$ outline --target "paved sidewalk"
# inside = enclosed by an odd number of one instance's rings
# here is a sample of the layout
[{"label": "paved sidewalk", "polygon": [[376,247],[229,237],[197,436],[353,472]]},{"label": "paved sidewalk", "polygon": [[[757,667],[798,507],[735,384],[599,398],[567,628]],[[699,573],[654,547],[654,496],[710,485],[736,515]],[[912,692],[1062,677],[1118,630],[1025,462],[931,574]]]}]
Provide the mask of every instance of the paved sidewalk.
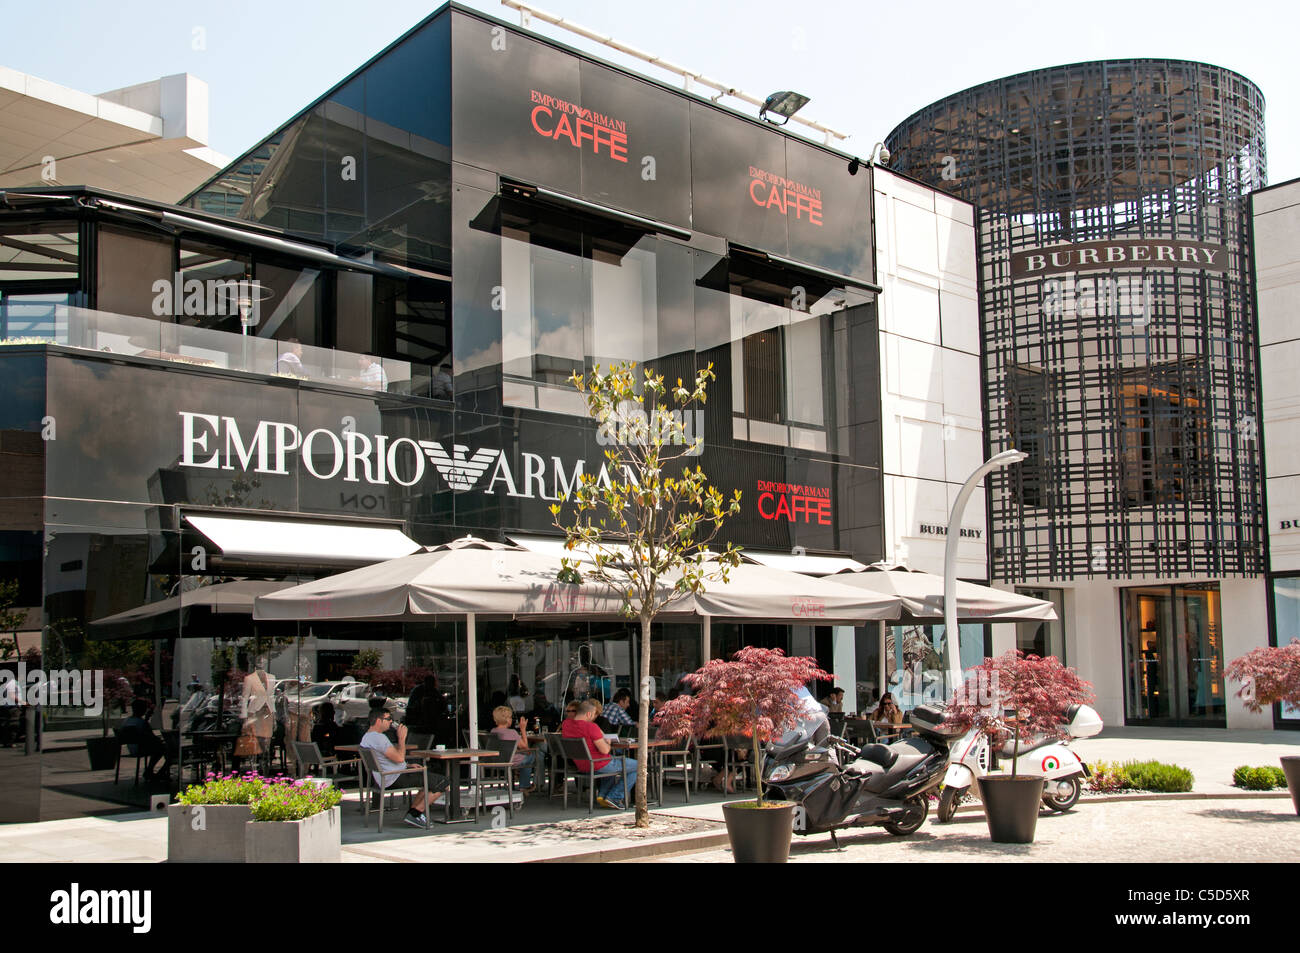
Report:
[{"label": "paved sidewalk", "polygon": [[[1179,764],[1195,772],[1193,795],[1180,795],[1184,800],[1085,802],[1072,814],[1040,819],[1040,840],[1031,855],[1007,854],[1024,860],[1123,859],[1179,860],[1202,844],[1216,859],[1292,859],[1298,855],[1300,823],[1285,792],[1262,798],[1231,787],[1231,772],[1237,765],[1277,764],[1281,755],[1300,754],[1300,732],[1227,732],[1208,729],[1107,728],[1100,737],[1073,742],[1086,762],[1154,759]],[[344,861],[353,863],[468,862],[528,862],[566,860],[623,860],[669,850],[707,849],[700,859],[730,860],[716,849],[725,842],[720,799],[703,793],[688,806],[677,801],[681,789],[670,789],[668,808],[653,813],[661,818],[649,836],[629,829],[632,813],[588,815],[582,807],[565,810],[556,802],[531,803],[512,825],[493,829],[487,820],[477,826],[442,828],[432,835],[406,827],[392,814],[384,834],[362,828],[353,803],[345,814]],[[127,814],[0,826],[0,862],[161,862],[166,858],[166,819],[150,814]],[[910,848],[906,859],[979,859],[987,856],[988,844],[981,811],[960,814],[953,825],[928,824],[915,837],[901,841],[881,832],[851,835],[872,847],[872,859],[885,859]],[[1232,857],[1215,845],[1223,831],[1240,841],[1241,856]],[[1082,834],[1076,847],[1050,838]],[[1142,838],[1132,828],[1150,828],[1156,837]],[[799,850],[823,851],[811,838]],[[1284,858],[1269,852],[1282,845],[1290,853]],[[905,843],[939,846],[906,848]],[[686,819],[713,823],[691,825]],[[1044,843],[1056,850],[1039,850]]]},{"label": "paved sidewalk", "polygon": [[1243,793],[1232,785],[1232,771],[1239,766],[1280,765],[1279,758],[1285,755],[1300,755],[1300,731],[1226,731],[1219,729],[1108,727],[1096,738],[1074,740],[1070,745],[1090,765],[1098,761],[1157,760],[1189,768],[1194,774],[1193,792],[1207,794]]},{"label": "paved sidewalk", "polygon": [[[1289,799],[1260,798],[1243,800],[1204,799],[1080,804],[1072,813],[1039,816],[1033,845],[995,844],[989,838],[983,814],[962,815],[947,825],[928,823],[911,837],[895,837],[877,828],[841,834],[838,851],[828,835],[814,835],[794,840],[790,860],[794,863],[1049,863],[1082,862],[1206,863],[1229,862],[1293,863],[1300,854],[1300,821]],[[726,848],[654,858],[657,862],[730,863],[733,858]]]}]

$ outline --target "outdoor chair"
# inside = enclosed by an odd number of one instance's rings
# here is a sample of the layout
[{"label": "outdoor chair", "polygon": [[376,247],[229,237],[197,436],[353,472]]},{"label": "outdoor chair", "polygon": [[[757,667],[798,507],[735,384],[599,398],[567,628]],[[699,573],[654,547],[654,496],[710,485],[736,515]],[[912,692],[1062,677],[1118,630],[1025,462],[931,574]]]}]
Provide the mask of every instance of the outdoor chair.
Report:
[{"label": "outdoor chair", "polygon": [[[562,793],[567,787],[568,776],[567,771],[567,760],[564,754],[561,734],[557,732],[546,732],[545,736],[547,748],[548,760],[547,780],[550,797],[554,797],[557,793]],[[556,781],[557,775],[559,779],[559,785],[557,789]]]},{"label": "outdoor chair", "polygon": [[[374,782],[376,776],[385,779],[405,774],[417,774],[421,776],[426,812],[430,809],[428,798],[429,792],[427,766],[409,767],[395,771],[381,771],[373,751],[363,747],[360,751],[362,766],[369,780],[368,787],[373,787],[378,801],[378,830],[382,833],[386,798],[395,795],[406,795],[409,809],[415,788],[405,788],[394,790],[383,788]],[[363,793],[364,817],[363,824],[368,824],[368,817],[372,804],[372,798]]]},{"label": "outdoor chair", "polygon": [[504,789],[506,800],[507,816],[512,819],[514,806],[514,766],[512,760],[516,752],[518,741],[506,740],[491,735],[492,743],[483,747],[494,747],[497,753],[494,761],[479,761],[475,766],[478,772],[475,784],[477,800],[479,810],[487,810],[485,794],[488,789]]},{"label": "outdoor chair", "polygon": [[[588,784],[589,806],[589,813],[594,813],[596,778],[609,776],[614,772],[607,770],[599,771],[594,768],[593,755],[584,738],[562,738],[561,740],[566,761],[571,775],[579,784],[579,795],[583,781]],[[626,759],[622,759],[621,764],[624,791],[627,791]],[[589,767],[585,771],[577,767],[576,760],[586,760]],[[567,782],[564,789],[564,805],[567,809]]]},{"label": "outdoor chair", "polygon": [[119,727],[114,729],[119,745],[119,749],[114,781],[116,785],[119,781],[122,756],[135,757],[134,785],[139,783],[140,763],[146,756],[139,743],[135,740],[136,734],[128,729]]},{"label": "outdoor chair", "polygon": [[430,749],[434,747],[434,732],[416,732],[410,731],[407,736],[407,749]]},{"label": "outdoor chair", "polygon": [[696,793],[699,789],[699,782],[704,762],[725,761],[725,745],[723,739],[716,738],[694,738],[692,745],[694,753],[694,764],[696,775]]},{"label": "outdoor chair", "polygon": [[755,767],[752,757],[743,759],[742,754],[752,754],[753,747],[751,739],[740,736],[727,736],[723,738],[724,746],[724,788],[726,779],[734,771],[738,776],[738,784],[747,787],[752,787]]},{"label": "outdoor chair", "polygon": [[694,780],[698,791],[699,763],[692,736],[687,736],[680,749],[659,749],[658,794],[659,805],[663,805],[663,782],[667,779],[680,777],[683,783],[686,803],[689,803],[691,784]]},{"label": "outdoor chair", "polygon": [[[321,773],[332,780],[336,787],[340,787],[338,773],[339,768],[358,765],[362,763],[360,758],[341,760],[335,755],[324,756],[317,743],[294,741],[293,745],[300,778],[303,768],[315,766],[320,769]],[[363,800],[366,787],[363,771],[357,770],[357,789]],[[358,807],[364,811],[364,803]]]}]

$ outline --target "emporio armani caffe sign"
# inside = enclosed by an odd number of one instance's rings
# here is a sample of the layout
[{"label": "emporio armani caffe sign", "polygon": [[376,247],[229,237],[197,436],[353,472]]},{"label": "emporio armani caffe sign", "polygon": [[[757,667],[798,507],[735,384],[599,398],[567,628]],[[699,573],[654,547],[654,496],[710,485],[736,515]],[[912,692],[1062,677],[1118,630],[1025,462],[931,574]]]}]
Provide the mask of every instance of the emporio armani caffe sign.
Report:
[{"label": "emporio armani caffe sign", "polygon": [[1213,272],[1227,271],[1226,251],[1221,245],[1182,240],[1149,239],[1082,242],[1013,253],[1011,257],[1011,274],[1013,278],[1028,278],[1072,272],[1119,269],[1158,268],[1191,269]]},{"label": "emporio armani caffe sign", "polygon": [[[587,468],[585,459],[568,462],[554,455],[548,460],[538,454],[524,452],[514,466],[499,448],[475,448],[425,439],[364,434],[354,431],[319,428],[305,432],[290,422],[259,421],[255,428],[241,427],[233,417],[181,411],[181,467],[214,470],[235,470],[266,475],[289,475],[295,456],[307,475],[322,481],[341,479],[345,482],[381,486],[415,487],[436,472],[450,489],[557,501],[568,497]],[[605,461],[595,473],[598,484],[609,486],[612,480]],[[624,480],[636,484],[633,474],[624,470]]]}]

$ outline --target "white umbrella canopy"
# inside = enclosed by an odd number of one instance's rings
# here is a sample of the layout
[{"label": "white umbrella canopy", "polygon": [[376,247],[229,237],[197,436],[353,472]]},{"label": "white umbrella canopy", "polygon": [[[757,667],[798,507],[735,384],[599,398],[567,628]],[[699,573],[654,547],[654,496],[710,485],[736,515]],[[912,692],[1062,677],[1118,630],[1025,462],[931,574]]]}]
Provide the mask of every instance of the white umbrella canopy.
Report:
[{"label": "white umbrella canopy", "polygon": [[[260,597],[255,603],[255,620],[311,620],[417,620],[432,616],[531,619],[545,618],[592,619],[624,618],[622,595],[616,588],[589,580],[579,585],[557,582],[561,558],[521,547],[468,537],[424,551],[336,575]],[[706,582],[701,593],[673,593],[674,578],[666,579],[663,593],[668,602],[661,615],[666,621],[700,616],[771,621],[855,624],[898,616],[900,601],[896,596],[865,591],[764,566],[746,563],[728,570],[728,580]]]},{"label": "white umbrella canopy", "polygon": [[[897,597],[902,605],[898,624],[922,624],[944,621],[943,576],[899,565],[892,566],[876,563],[864,570],[844,572],[825,578],[846,586]],[[957,618],[959,623],[990,623],[1028,621],[1051,621],[1057,618],[1052,602],[977,584],[957,581]]]}]

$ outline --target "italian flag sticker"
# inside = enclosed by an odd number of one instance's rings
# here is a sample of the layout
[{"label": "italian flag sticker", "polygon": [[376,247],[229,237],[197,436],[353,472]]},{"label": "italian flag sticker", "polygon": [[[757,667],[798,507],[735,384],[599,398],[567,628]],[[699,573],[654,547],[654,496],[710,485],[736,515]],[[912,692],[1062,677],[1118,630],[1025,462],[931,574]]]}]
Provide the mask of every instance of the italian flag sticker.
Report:
[{"label": "italian flag sticker", "polygon": [[1057,769],[1060,765],[1058,759],[1053,756],[1048,756],[1043,759],[1042,766],[1042,771],[1052,771]]}]

